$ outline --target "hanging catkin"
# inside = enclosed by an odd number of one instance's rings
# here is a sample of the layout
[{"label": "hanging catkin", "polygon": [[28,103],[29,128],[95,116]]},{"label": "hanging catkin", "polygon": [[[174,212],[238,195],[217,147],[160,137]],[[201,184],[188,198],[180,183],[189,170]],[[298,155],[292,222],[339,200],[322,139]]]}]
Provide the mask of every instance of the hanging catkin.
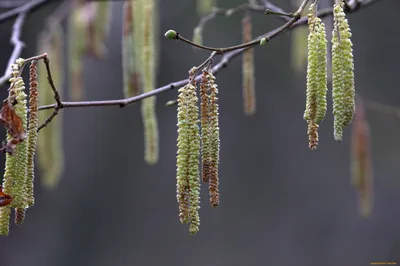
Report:
[{"label": "hanging catkin", "polygon": [[[47,126],[40,130],[38,135],[37,158],[38,167],[40,171],[40,179],[42,184],[46,187],[50,189],[54,188],[59,182],[64,166],[64,159],[62,138],[62,125],[63,115],[61,111]],[[63,31],[52,31],[52,35],[47,35],[47,33],[42,33],[39,38],[38,43],[39,53],[47,52],[51,66],[53,81],[60,94],[62,94],[63,68]],[[38,82],[40,85],[39,91],[41,96],[39,100],[40,105],[46,105],[55,103],[53,92],[47,80],[47,72],[44,64],[41,61],[38,66]],[[42,124],[53,111],[54,110],[44,110],[39,112],[39,124]]]},{"label": "hanging catkin", "polygon": [[306,109],[304,113],[304,118],[307,122],[308,126],[309,146],[310,149],[316,149],[318,144],[318,131],[319,125],[322,121],[326,113],[327,105],[326,99],[327,87],[327,61],[326,57],[327,49],[326,42],[325,27],[320,18],[316,17],[316,8],[314,4],[312,4],[309,9],[308,22],[309,27],[308,46],[307,84],[306,99]]},{"label": "hanging catkin", "polygon": [[[199,229],[200,221],[198,210],[200,207],[200,185],[199,166],[200,144],[200,136],[198,123],[199,121],[199,111],[197,105],[198,100],[195,85],[191,83],[179,89],[177,117],[178,134],[177,147],[178,145],[177,158],[177,198],[179,205],[179,215],[182,223],[190,222],[189,232],[193,234],[197,233]],[[195,71],[195,67],[189,72],[193,78]]]},{"label": "hanging catkin", "polygon": [[[291,67],[298,72],[303,72],[306,65],[307,59],[307,41],[308,29],[305,27],[297,27],[292,30],[291,35]],[[303,0],[291,0],[291,4],[294,9],[299,7]],[[305,9],[302,15],[306,15],[307,11]]]},{"label": "hanging catkin", "polygon": [[[83,96],[83,58],[85,53],[87,49],[88,41],[87,39],[88,19],[85,14],[85,11],[81,2],[76,0],[77,4],[74,9],[71,13],[69,18],[68,33],[68,42],[69,74],[69,94],[71,99],[75,101],[82,100]],[[60,30],[62,33],[62,29],[60,26]]]},{"label": "hanging catkin", "polygon": [[135,0],[124,2],[123,9],[123,21],[122,44],[122,52],[123,74],[124,90],[123,90],[125,98],[133,97],[139,94],[140,90],[140,76],[136,66],[137,60],[135,58],[138,52],[134,50],[137,49],[136,41],[134,38],[135,27],[134,20],[134,7]]},{"label": "hanging catkin", "polygon": [[[144,1],[142,4],[144,16],[144,20],[142,23],[143,42],[142,51],[141,75],[143,78],[143,89],[144,93],[152,91],[155,87],[156,81],[156,59],[157,55],[155,43],[157,42],[154,30],[155,30],[155,22],[154,18],[158,15],[155,13],[156,9],[156,1]],[[144,127],[145,149],[145,161],[150,164],[154,164],[157,163],[159,155],[159,145],[158,124],[156,114],[156,97],[145,98],[142,102],[141,110]]]},{"label": "hanging catkin", "polygon": [[[2,191],[14,198],[17,196],[17,202],[19,206],[23,200],[25,195],[24,190],[25,186],[21,182],[21,174],[23,171],[23,165],[21,160],[24,155],[23,145],[21,149],[21,144],[26,141],[23,141],[17,145],[12,155],[6,152],[6,156],[5,169],[3,178]],[[18,77],[20,65],[15,63],[12,67],[12,77],[9,83],[14,84],[9,91],[9,95],[7,104],[10,104],[18,100],[14,106],[15,114],[19,116],[26,130],[26,96],[24,92],[25,86],[23,79]],[[10,203],[13,204],[0,207],[0,235],[9,235],[9,226],[11,211],[11,206],[15,207],[17,204],[12,203],[15,199]],[[7,142],[13,138],[8,132],[7,137]],[[25,113],[25,122],[24,120],[24,115]],[[26,143],[25,148],[26,150]]]},{"label": "hanging catkin", "polygon": [[332,35],[332,87],[333,103],[334,125],[334,137],[336,141],[341,141],[343,137],[343,129],[351,123],[355,109],[355,96],[354,73],[354,69],[352,43],[350,39],[352,35],[343,9],[344,3],[342,0],[336,0],[334,7],[334,29]]},{"label": "hanging catkin", "polygon": [[30,78],[29,101],[29,119],[27,143],[28,147],[27,178],[26,188],[27,200],[27,206],[31,208],[34,204],[34,193],[33,189],[34,185],[34,159],[37,145],[38,137],[37,128],[38,130],[38,101],[39,97],[38,93],[37,70],[37,61],[32,61],[30,68]]},{"label": "hanging catkin", "polygon": [[369,216],[372,210],[373,184],[373,180],[372,165],[370,147],[370,132],[368,123],[366,119],[363,103],[358,98],[357,103],[357,109],[355,113],[354,120],[352,127],[351,163],[351,168],[352,184],[357,191],[359,199],[359,204],[360,214],[365,217]]},{"label": "hanging catkin", "polygon": [[[254,55],[253,49],[249,49],[243,52],[242,65],[243,90],[244,110],[245,115],[253,115],[256,110],[256,99],[255,84],[254,61]],[[242,38],[244,43],[252,41],[252,25],[250,13],[246,13],[245,17],[242,20]]]},{"label": "hanging catkin", "polygon": [[216,6],[216,0],[197,0],[197,11],[200,16],[206,15],[211,12],[213,7]]}]

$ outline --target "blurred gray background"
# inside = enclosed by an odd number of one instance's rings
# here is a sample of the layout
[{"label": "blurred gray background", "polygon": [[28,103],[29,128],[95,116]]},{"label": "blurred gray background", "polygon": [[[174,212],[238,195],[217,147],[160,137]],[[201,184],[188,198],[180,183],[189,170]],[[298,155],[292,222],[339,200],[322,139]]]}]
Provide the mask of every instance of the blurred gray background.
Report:
[{"label": "blurred gray background", "polygon": [[[400,261],[400,193],[400,118],[371,111],[367,113],[371,128],[375,180],[374,209],[369,220],[359,216],[356,191],[350,186],[350,128],[346,129],[343,143],[334,142],[330,91],[327,116],[320,128],[320,146],[315,152],[308,149],[307,127],[302,117],[305,106],[305,73],[298,75],[290,67],[290,33],[285,33],[264,46],[255,49],[256,61],[257,113],[251,118],[243,115],[241,80],[241,59],[237,58],[217,76],[220,93],[220,117],[221,139],[220,183],[221,203],[219,209],[210,209],[207,188],[203,184],[200,232],[194,236],[189,235],[187,226],[179,223],[175,181],[176,161],[176,108],[164,108],[165,101],[177,98],[177,90],[157,96],[157,109],[160,132],[160,162],[154,166],[148,166],[143,159],[143,131],[139,104],[124,107],[63,109],[64,121],[65,172],[57,190],[47,192],[40,184],[40,172],[36,177],[36,205],[28,210],[25,222],[21,227],[12,226],[9,236],[0,238],[0,266],[69,266],[186,265],[190,266],[277,265],[331,266],[342,265],[369,265],[373,261]],[[399,0],[385,0],[348,17],[352,28],[355,58],[356,90],[364,98],[400,106],[399,68],[400,26],[398,19],[400,7]],[[160,4],[160,67],[157,84],[162,85],[187,77],[188,69],[202,62],[209,54],[192,48],[185,44],[164,39],[161,34],[171,28],[190,38],[198,20],[194,0],[162,0]],[[121,15],[122,1],[114,1],[110,36],[107,42],[109,55],[107,60],[86,59],[85,86],[87,101],[122,98],[121,51]],[[242,15],[238,14],[229,18],[219,17],[205,27],[204,43],[211,46],[230,46],[241,42],[240,20]],[[36,38],[44,24],[44,19],[61,2],[55,1],[29,15],[25,25],[22,40],[27,44],[22,57],[36,55]],[[0,71],[4,69],[12,49],[9,40],[13,20],[0,25]],[[255,36],[281,25],[281,20],[257,13],[253,18]],[[239,5],[244,0],[219,0],[221,8]],[[289,11],[290,1],[272,1]],[[6,87],[2,87],[0,98],[6,98]]]}]

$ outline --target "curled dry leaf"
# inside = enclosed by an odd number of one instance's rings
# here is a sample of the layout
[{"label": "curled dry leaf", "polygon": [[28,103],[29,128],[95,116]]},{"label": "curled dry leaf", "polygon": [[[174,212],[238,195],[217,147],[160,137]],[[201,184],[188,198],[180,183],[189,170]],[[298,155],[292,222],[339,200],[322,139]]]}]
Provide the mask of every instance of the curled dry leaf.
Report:
[{"label": "curled dry leaf", "polygon": [[7,194],[2,191],[2,186],[0,186],[0,207],[6,206],[10,204],[12,202],[13,198],[12,196],[11,198],[11,196]]},{"label": "curled dry leaf", "polygon": [[15,149],[17,144],[23,141],[26,137],[26,133],[23,127],[22,120],[16,113],[14,108],[12,104],[10,104],[8,98],[2,102],[4,103],[0,112],[0,122],[3,123],[7,131],[12,137],[0,150],[5,151],[12,154]]}]

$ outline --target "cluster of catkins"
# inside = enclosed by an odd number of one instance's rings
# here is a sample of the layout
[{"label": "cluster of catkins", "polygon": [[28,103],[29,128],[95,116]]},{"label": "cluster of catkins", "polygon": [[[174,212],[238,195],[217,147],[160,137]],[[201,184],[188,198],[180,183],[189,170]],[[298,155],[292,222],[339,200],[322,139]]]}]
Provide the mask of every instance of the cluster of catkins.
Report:
[{"label": "cluster of catkins", "polygon": [[[341,142],[343,135],[343,129],[350,124],[353,118],[355,110],[354,64],[353,63],[353,54],[350,29],[344,11],[344,4],[343,0],[336,0],[334,7],[334,28],[332,38],[332,87],[333,103],[334,125],[334,137],[336,141]],[[308,16],[309,33],[308,40],[308,56],[306,109],[304,114],[304,118],[308,125],[309,149],[316,149],[318,144],[318,128],[325,115],[327,107],[326,99],[327,87],[327,44],[324,23],[316,15],[316,5],[311,3]]]},{"label": "cluster of catkins", "polygon": [[[200,207],[200,182],[199,163],[200,149],[202,157],[202,181],[209,184],[210,203],[213,208],[219,206],[219,192],[218,187],[219,183],[218,172],[220,143],[219,136],[218,108],[217,99],[218,91],[213,74],[204,68],[200,84],[200,122],[199,117],[198,99],[195,78],[197,72],[196,68],[192,68],[189,72],[190,78],[190,82],[185,86],[179,89],[177,120],[178,131],[177,172],[177,200],[179,204],[179,215],[181,223],[190,223],[189,233],[194,234],[199,231],[200,220],[198,211]],[[201,136],[200,133],[199,121],[201,124]]]},{"label": "cluster of catkins", "polygon": [[34,205],[33,187],[34,173],[34,158],[37,142],[38,116],[38,93],[37,70],[37,61],[32,61],[29,70],[30,77],[29,90],[29,119],[28,117],[27,96],[25,93],[25,84],[19,73],[21,68],[26,62],[22,59],[18,59],[16,64],[12,66],[13,72],[10,80],[11,84],[8,98],[3,102],[3,106],[1,112],[1,121],[7,130],[7,142],[3,148],[7,152],[6,157],[5,169],[1,193],[0,222],[0,235],[8,235],[9,231],[9,223],[11,212],[11,208],[15,208],[15,222],[18,226],[23,223],[25,216],[26,209]]}]

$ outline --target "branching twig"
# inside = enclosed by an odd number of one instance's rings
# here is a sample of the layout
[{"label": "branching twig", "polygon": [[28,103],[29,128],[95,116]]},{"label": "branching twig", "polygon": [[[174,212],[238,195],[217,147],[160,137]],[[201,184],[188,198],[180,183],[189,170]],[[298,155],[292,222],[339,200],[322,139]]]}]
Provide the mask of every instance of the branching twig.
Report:
[{"label": "branching twig", "polygon": [[21,12],[18,16],[13,26],[11,39],[11,43],[15,46],[12,53],[10,57],[4,74],[0,79],[0,86],[1,86],[8,81],[8,80],[11,76],[11,65],[14,64],[17,59],[20,55],[25,44],[20,40],[21,33],[24,21],[26,16],[26,12]]},{"label": "branching twig", "polygon": [[[157,95],[176,88],[183,86],[189,82],[188,78],[183,80],[177,81],[158,88],[146,93],[136,96],[130,98],[114,100],[96,101],[65,102],[61,102],[62,107],[58,109],[77,107],[114,106],[124,107],[129,104],[140,101],[146,98]],[[212,73],[215,74],[228,65],[230,61],[241,54],[246,50],[251,48],[251,44],[225,53],[219,63],[212,68]],[[271,31],[266,34],[259,36],[250,43],[258,44],[263,37],[268,38],[269,40],[286,30],[290,30],[294,28],[307,23],[307,17],[297,19],[297,22],[292,22],[289,26],[285,25],[279,28]],[[347,11],[350,13],[354,12],[371,4],[383,0],[366,0],[361,2],[357,9]],[[326,8],[317,12],[320,18],[332,15],[332,8]],[[51,109],[56,108],[56,104],[47,105],[39,107],[39,110]],[[200,80],[201,76],[200,75],[196,77],[196,81]],[[283,31],[282,27],[285,27]],[[292,20],[297,18],[292,18]]]},{"label": "branching twig", "polygon": [[19,14],[28,12],[34,9],[39,7],[47,2],[51,2],[48,0],[36,0],[34,1],[30,1],[27,3],[4,13],[0,14],[0,23],[2,23],[19,15]]}]

